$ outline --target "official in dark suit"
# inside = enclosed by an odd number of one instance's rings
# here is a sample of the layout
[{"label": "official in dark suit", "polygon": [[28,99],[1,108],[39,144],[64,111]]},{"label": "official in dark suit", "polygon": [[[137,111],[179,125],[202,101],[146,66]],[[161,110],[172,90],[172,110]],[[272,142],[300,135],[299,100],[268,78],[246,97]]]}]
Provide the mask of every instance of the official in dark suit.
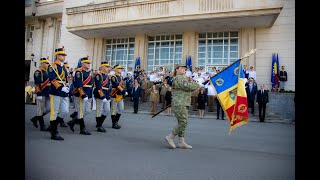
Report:
[{"label": "official in dark suit", "polygon": [[257,84],[255,83],[253,78],[251,78],[250,77],[249,82],[247,82],[245,86],[246,86],[246,90],[248,103],[248,107],[251,108],[251,113],[254,114],[254,105],[255,97],[257,93]]},{"label": "official in dark suit", "polygon": [[138,112],[138,108],[139,100],[141,96],[141,89],[139,85],[139,83],[137,79],[134,80],[134,85],[132,89],[132,94],[134,105],[134,113],[137,113]]},{"label": "official in dark suit", "polygon": [[[264,122],[265,116],[266,105],[268,102],[268,90],[265,90],[264,88],[264,84],[261,84],[260,87],[260,89],[257,93],[257,102],[259,105],[259,116],[260,122]],[[261,115],[261,110],[263,111]]]}]

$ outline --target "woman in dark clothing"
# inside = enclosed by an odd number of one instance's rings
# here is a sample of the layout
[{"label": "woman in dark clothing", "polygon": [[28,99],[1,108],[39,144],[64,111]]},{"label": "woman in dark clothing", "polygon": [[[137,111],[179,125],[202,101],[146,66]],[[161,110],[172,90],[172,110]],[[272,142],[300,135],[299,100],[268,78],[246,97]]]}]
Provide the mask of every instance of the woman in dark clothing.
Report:
[{"label": "woman in dark clothing", "polygon": [[205,90],[204,88],[200,88],[200,90],[198,96],[198,107],[200,118],[203,118],[204,114],[205,106],[205,99],[206,93],[205,95]]},{"label": "woman in dark clothing", "polygon": [[[171,104],[172,94],[171,92],[172,88],[173,87],[169,86],[165,96],[166,106],[167,106]],[[171,107],[167,108],[167,114],[170,115],[171,113]]]}]

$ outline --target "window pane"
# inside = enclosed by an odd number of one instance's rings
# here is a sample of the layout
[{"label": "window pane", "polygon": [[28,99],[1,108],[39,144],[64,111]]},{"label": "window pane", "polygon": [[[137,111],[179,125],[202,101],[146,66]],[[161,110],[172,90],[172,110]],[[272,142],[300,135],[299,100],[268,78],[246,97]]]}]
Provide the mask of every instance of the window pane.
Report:
[{"label": "window pane", "polygon": [[224,37],[228,37],[229,36],[229,32],[224,32]]},{"label": "window pane", "polygon": [[163,34],[161,37],[161,40],[165,40],[165,36]]},{"label": "window pane", "polygon": [[212,38],[212,33],[207,33],[208,38]]},{"label": "window pane", "polygon": [[238,43],[238,39],[230,39],[230,44],[233,45],[237,45]]},{"label": "window pane", "polygon": [[238,51],[238,46],[230,46],[230,51]]},{"label": "window pane", "polygon": [[218,37],[218,33],[213,33],[212,37],[213,35],[213,38],[217,38]]},{"label": "window pane", "polygon": [[222,59],[213,59],[213,64],[222,64]]},{"label": "window pane", "polygon": [[204,40],[199,40],[199,46],[205,46],[206,45],[206,41]]},{"label": "window pane", "polygon": [[222,52],[213,52],[213,58],[222,58]]},{"label": "window pane", "polygon": [[135,38],[134,37],[130,37],[129,40],[129,42],[135,42]]},{"label": "window pane", "polygon": [[111,39],[107,40],[107,44],[111,44],[111,40],[109,40]]},{"label": "window pane", "polygon": [[200,47],[198,48],[198,52],[205,52],[206,51],[206,47],[204,46],[205,47]]},{"label": "window pane", "polygon": [[154,41],[155,38],[153,36],[149,36],[148,39],[150,41]]},{"label": "window pane", "polygon": [[222,51],[223,50],[223,46],[211,46],[213,47],[213,51]]},{"label": "window pane", "polygon": [[238,32],[230,32],[230,37],[238,37]]},{"label": "window pane", "polygon": [[160,36],[156,36],[156,39],[157,41],[160,40]]},{"label": "window pane", "polygon": [[199,38],[206,38],[206,33],[199,33]]},{"label": "window pane", "polygon": [[238,52],[230,52],[230,58],[238,58]]},{"label": "window pane", "polygon": [[182,35],[176,35],[176,39],[182,39]]},{"label": "window pane", "polygon": [[205,58],[205,53],[199,53],[199,56],[197,57],[201,58]]}]

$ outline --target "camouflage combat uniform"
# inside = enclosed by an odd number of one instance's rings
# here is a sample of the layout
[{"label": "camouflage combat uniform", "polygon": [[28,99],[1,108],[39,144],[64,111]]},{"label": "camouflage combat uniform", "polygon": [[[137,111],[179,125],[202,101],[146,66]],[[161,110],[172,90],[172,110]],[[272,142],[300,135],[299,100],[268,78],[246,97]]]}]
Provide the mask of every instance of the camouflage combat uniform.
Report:
[{"label": "camouflage combat uniform", "polygon": [[191,92],[198,88],[198,83],[192,81],[190,82],[188,81],[188,77],[184,75],[178,75],[174,78],[173,82],[172,97],[172,108],[176,117],[178,121],[178,125],[172,131],[173,135],[177,135],[180,137],[184,137],[186,126],[187,126],[188,110],[191,103]]}]

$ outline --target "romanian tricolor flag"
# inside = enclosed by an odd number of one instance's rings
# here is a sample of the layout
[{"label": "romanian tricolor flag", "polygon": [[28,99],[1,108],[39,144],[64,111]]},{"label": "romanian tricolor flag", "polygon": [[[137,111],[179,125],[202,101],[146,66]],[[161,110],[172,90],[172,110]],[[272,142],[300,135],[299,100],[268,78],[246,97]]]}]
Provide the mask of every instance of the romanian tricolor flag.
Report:
[{"label": "romanian tricolor flag", "polygon": [[230,123],[229,135],[231,134],[232,130],[248,122],[248,114],[247,95],[245,89],[244,73],[242,69],[241,58],[211,78],[211,81],[217,93],[217,97],[226,115],[226,116]]}]

